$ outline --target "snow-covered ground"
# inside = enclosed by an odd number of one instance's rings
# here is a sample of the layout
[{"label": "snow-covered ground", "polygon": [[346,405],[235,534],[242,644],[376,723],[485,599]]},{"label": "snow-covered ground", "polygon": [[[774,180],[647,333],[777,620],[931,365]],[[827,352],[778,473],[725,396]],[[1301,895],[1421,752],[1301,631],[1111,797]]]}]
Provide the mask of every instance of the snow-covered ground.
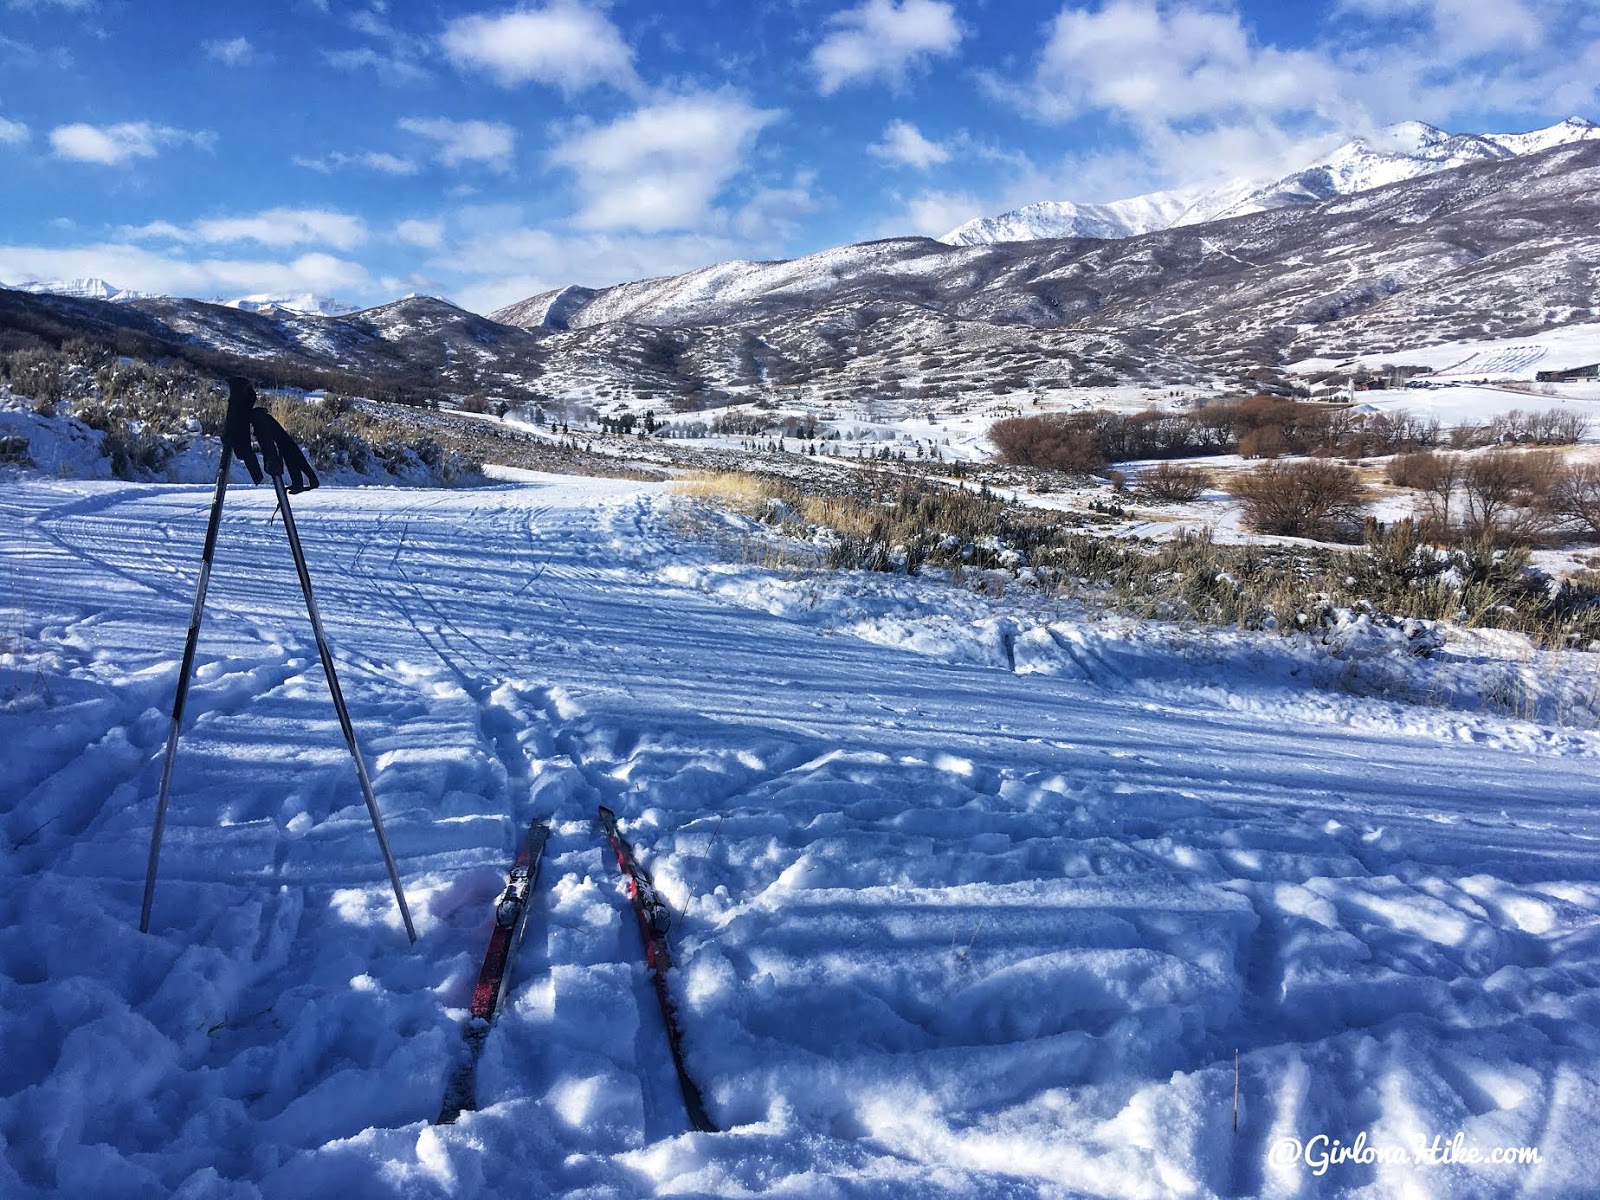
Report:
[{"label": "snow-covered ground", "polygon": [[1464,340],[1363,355],[1345,359],[1324,358],[1303,360],[1289,365],[1288,371],[1299,374],[1348,368],[1378,370],[1391,363],[1427,367],[1433,374],[1427,378],[1452,379],[1484,379],[1534,381],[1539,371],[1566,370],[1600,361],[1600,320],[1555,327],[1529,337]]},{"label": "snow-covered ground", "polygon": [[[538,477],[472,492],[327,488],[300,498],[295,512],[421,937],[407,946],[328,697],[269,493],[243,486],[229,495],[149,937],[137,933],[139,900],[168,709],[198,566],[208,488],[29,478],[0,488],[0,836],[0,1196],[19,1197],[751,1196],[1575,1196],[1592,1194],[1591,1136],[1600,1114],[1600,885],[1595,662],[1480,635],[1424,660],[1359,621],[1319,644],[1097,622],[1027,595],[991,601],[933,580],[766,572],[722,552],[748,525],[695,521],[659,485]],[[542,813],[555,828],[508,1007],[486,1043],[477,1114],[434,1128],[499,881],[521,829]],[[691,1069],[725,1134],[688,1133],[627,900],[592,821],[597,803],[612,807],[677,911],[675,992]],[[1537,1164],[1489,1164],[1527,1147]]]}]

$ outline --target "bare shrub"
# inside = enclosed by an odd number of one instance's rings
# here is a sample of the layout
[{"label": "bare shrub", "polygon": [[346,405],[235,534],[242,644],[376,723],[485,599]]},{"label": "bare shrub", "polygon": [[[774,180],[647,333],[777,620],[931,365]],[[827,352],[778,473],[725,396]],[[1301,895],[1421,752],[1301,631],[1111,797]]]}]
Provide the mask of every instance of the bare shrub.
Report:
[{"label": "bare shrub", "polygon": [[1551,511],[1562,517],[1575,522],[1587,532],[1600,535],[1600,464],[1588,463],[1568,468],[1557,481],[1551,490],[1548,500]]},{"label": "bare shrub", "polygon": [[1588,429],[1588,420],[1577,412],[1559,409],[1547,409],[1540,411],[1512,410],[1491,420],[1488,429],[1489,438],[1495,442],[1549,446],[1578,443]]},{"label": "bare shrub", "polygon": [[1322,540],[1352,540],[1361,528],[1366,492],[1353,470],[1341,464],[1325,460],[1312,459],[1289,462],[1273,462],[1237,477],[1234,494],[1243,502],[1246,523],[1257,532]]},{"label": "bare shrub", "polygon": [[1283,427],[1275,425],[1265,425],[1249,430],[1238,438],[1238,453],[1244,458],[1257,458],[1274,459],[1286,451],[1286,441]]},{"label": "bare shrub", "polygon": [[20,435],[0,435],[0,465],[29,466],[32,462],[29,451],[30,444],[28,438]]},{"label": "bare shrub", "polygon": [[1560,457],[1552,452],[1523,452],[1496,450],[1468,459],[1461,468],[1463,507],[1460,522],[1461,533],[1470,540],[1482,539],[1497,546],[1538,541],[1548,535],[1555,523],[1547,501],[1562,474]]},{"label": "bare shrub", "polygon": [[1195,500],[1213,483],[1210,473],[1201,468],[1167,461],[1141,473],[1138,480],[1139,490],[1153,500],[1164,502],[1183,503]]},{"label": "bare shrub", "polygon": [[1415,489],[1424,492],[1431,491],[1437,484],[1441,472],[1445,470],[1449,461],[1447,456],[1428,451],[1396,455],[1388,464],[1385,473],[1388,482],[1395,486]]},{"label": "bare shrub", "polygon": [[48,411],[65,396],[65,359],[55,351],[36,349],[21,349],[8,354],[0,368],[15,393],[31,398],[40,411]]},{"label": "bare shrub", "polygon": [[990,427],[989,436],[1003,462],[1072,473],[1088,473],[1103,470],[1109,460],[1100,450],[1093,432],[1072,421],[1055,417],[1020,417],[999,421]]}]

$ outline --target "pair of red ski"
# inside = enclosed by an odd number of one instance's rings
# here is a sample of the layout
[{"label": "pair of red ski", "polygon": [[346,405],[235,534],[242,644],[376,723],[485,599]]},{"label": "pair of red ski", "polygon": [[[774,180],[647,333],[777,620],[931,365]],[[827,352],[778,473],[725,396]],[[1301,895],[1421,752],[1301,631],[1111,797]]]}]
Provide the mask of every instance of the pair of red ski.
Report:
[{"label": "pair of red ski", "polygon": [[[437,1123],[453,1123],[463,1111],[475,1109],[476,1067],[492,1023],[510,987],[512,965],[525,928],[530,898],[550,830],[547,821],[534,821],[508,872],[506,887],[495,902],[495,922],[473,994],[465,1034],[469,1055],[450,1083]],[[666,935],[670,925],[670,911],[660,897],[647,870],[639,864],[610,809],[600,805],[598,819],[624,875],[639,923],[645,956],[664,1021],[670,1050],[690,1124],[699,1132],[717,1132],[717,1127],[706,1112],[700,1091],[687,1072],[682,1053],[682,1038],[665,973],[673,964]]]}]

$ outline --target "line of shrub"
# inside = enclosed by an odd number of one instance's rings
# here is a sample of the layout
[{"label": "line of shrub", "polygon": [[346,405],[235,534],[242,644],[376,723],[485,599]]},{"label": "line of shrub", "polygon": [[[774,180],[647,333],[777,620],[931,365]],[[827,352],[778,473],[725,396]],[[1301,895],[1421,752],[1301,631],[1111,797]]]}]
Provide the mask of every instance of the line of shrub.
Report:
[{"label": "line of shrub", "polygon": [[1437,419],[1423,420],[1404,412],[1365,412],[1348,407],[1299,402],[1265,394],[1241,400],[1214,402],[1188,412],[1152,410],[1131,414],[1097,410],[1066,414],[1008,418],[991,425],[989,434],[1002,462],[1074,473],[1102,472],[1111,462],[1239,454],[1247,458],[1275,458],[1282,455],[1317,455],[1350,460],[1431,449],[1447,445],[1459,450],[1495,445],[1564,445],[1582,441],[1589,424],[1580,413],[1561,409],[1533,412],[1513,411],[1488,422],[1444,430]]},{"label": "line of shrub", "polygon": [[1060,514],[1008,505],[995,496],[900,476],[865,474],[856,488],[824,496],[809,495],[790,482],[748,474],[705,476],[688,489],[802,537],[829,545],[828,566],[914,574],[926,567],[948,568],[953,580],[993,585],[997,573],[1016,586],[1039,587],[1108,610],[1147,618],[1283,632],[1316,631],[1333,625],[1341,613],[1365,613],[1379,619],[1416,619],[1520,631],[1547,645],[1600,648],[1600,576],[1557,584],[1531,566],[1527,548],[1500,548],[1487,539],[1448,546],[1436,545],[1417,521],[1363,524],[1364,544],[1350,549],[1219,544],[1207,533],[1183,533],[1168,541],[1083,534],[1070,529]]}]

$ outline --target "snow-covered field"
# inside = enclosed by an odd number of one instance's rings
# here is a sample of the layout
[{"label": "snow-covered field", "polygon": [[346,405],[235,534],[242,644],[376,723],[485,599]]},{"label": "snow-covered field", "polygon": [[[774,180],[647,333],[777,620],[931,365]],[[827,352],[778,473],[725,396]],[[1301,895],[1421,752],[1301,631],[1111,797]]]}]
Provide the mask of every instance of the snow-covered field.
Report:
[{"label": "snow-covered field", "polygon": [[1343,359],[1324,358],[1303,360],[1288,366],[1291,373],[1348,368],[1382,369],[1387,364],[1411,364],[1428,368],[1433,379],[1485,379],[1534,381],[1539,371],[1564,370],[1600,361],[1600,322],[1579,322],[1549,329],[1535,335],[1516,338],[1466,340],[1413,347]]},{"label": "snow-covered field", "polygon": [[[1600,1113],[1600,874],[1594,662],[1480,636],[1416,660],[1358,621],[1322,645],[1089,622],[1042,599],[986,600],[935,581],[775,573],[725,560],[721,535],[655,484],[541,478],[471,492],[324,488],[295,510],[421,938],[407,946],[333,713],[269,493],[240,486],[229,497],[149,937],[136,925],[169,702],[195,581],[209,488],[30,479],[0,489],[0,837],[0,1195],[7,1197],[780,1196],[1577,1196],[1593,1194],[1592,1134]],[[476,1114],[434,1127],[500,878],[520,831],[539,813],[555,826],[509,1005],[487,1042]],[[592,821],[597,803],[612,806],[679,917],[674,981],[688,1060],[723,1134],[688,1133],[631,911]],[[1537,1163],[1489,1163],[1528,1149]]]}]

